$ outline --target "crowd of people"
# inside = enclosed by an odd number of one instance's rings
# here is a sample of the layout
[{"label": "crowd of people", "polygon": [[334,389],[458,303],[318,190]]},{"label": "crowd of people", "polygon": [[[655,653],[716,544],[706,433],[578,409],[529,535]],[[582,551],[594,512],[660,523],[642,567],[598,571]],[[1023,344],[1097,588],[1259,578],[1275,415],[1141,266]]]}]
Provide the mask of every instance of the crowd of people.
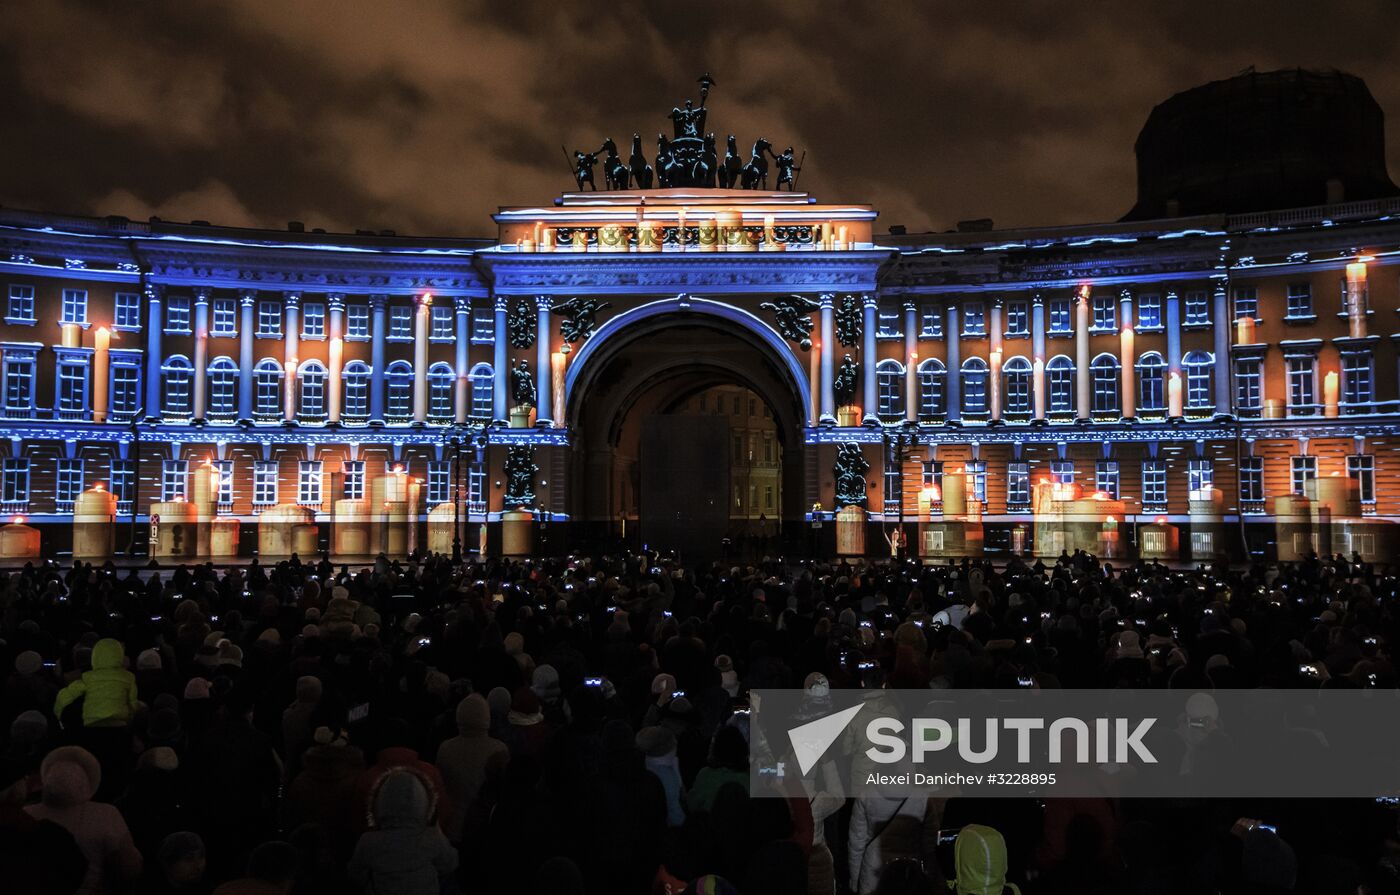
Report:
[{"label": "crowd of people", "polygon": [[1079,552],[1051,562],[864,563],[783,561],[687,565],[650,554],[458,563],[432,556],[349,568],[326,561],[146,569],[43,564],[0,574],[0,659],[7,670],[0,705],[0,891],[7,893],[368,893],[374,895],[519,892],[558,895],[838,895],[1181,893],[1400,893],[1398,809],[1383,800],[1093,799],[859,798],[828,788],[754,797],[746,694],[757,688],[1113,688],[1396,687],[1388,647],[1398,633],[1396,573],[1337,556],[1293,564],[1175,570],[1149,563],[1115,569]]}]

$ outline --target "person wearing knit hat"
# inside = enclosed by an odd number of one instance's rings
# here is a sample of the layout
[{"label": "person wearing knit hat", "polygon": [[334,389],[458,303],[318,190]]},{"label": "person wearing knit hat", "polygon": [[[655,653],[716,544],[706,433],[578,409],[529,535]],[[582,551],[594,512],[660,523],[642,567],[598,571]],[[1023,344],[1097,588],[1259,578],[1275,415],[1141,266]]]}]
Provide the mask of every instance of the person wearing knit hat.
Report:
[{"label": "person wearing knit hat", "polygon": [[674,828],[682,826],[685,821],[685,812],[680,801],[683,785],[676,753],[677,741],[675,734],[669,729],[661,726],[643,727],[636,735],[636,746],[644,755],[646,768],[660,780],[665,794],[668,826]]},{"label": "person wearing knit hat", "polygon": [[137,657],[136,666],[137,670],[147,670],[158,671],[162,669],[163,665],[160,653],[154,649],[149,648],[140,652]]},{"label": "person wearing knit hat", "polygon": [[14,670],[22,676],[31,676],[36,674],[43,668],[43,658],[40,653],[32,650],[27,650],[18,654],[14,661]]},{"label": "person wearing knit hat", "polygon": [[144,750],[138,758],[138,767],[155,771],[170,772],[178,770],[179,766],[179,760],[177,752],[168,746],[158,746]]},{"label": "person wearing knit hat", "polygon": [[207,679],[200,677],[194,677],[189,680],[184,688],[183,695],[183,700],[208,700],[211,696],[211,690],[210,683]]},{"label": "person wearing knit hat", "polygon": [[20,714],[11,722],[9,734],[11,752],[36,755],[42,752],[42,748],[50,733],[49,722],[46,716],[38,710],[28,710]]},{"label": "person wearing knit hat", "polygon": [[85,749],[75,746],[62,746],[50,753],[41,764],[42,799],[39,804],[26,806],[24,810],[37,820],[52,821],[72,834],[88,863],[87,872],[79,892],[94,893],[122,887],[140,877],[143,865],[142,856],[135,846],[129,829],[120,812],[113,805],[91,801],[101,783],[101,768],[96,758]]},{"label": "person wearing knit hat", "polygon": [[243,652],[241,648],[232,642],[226,640],[219,646],[217,664],[221,667],[230,666],[241,670],[243,659]]},{"label": "person wearing knit hat", "polygon": [[715,658],[714,666],[720,674],[720,684],[731,699],[737,697],[741,685],[734,667],[731,657],[725,654],[721,654]]},{"label": "person wearing knit hat", "polygon": [[207,861],[205,844],[198,834],[188,831],[179,831],[168,834],[162,841],[156,855],[160,864],[166,891],[177,895],[208,890],[203,882]]},{"label": "person wearing knit hat", "polygon": [[506,744],[490,736],[491,708],[483,696],[473,693],[461,700],[455,711],[458,735],[447,740],[439,747],[435,763],[441,771],[451,807],[450,812],[443,820],[443,830],[451,842],[458,843],[474,840],[485,828],[493,804],[490,799],[510,760],[509,749]]}]

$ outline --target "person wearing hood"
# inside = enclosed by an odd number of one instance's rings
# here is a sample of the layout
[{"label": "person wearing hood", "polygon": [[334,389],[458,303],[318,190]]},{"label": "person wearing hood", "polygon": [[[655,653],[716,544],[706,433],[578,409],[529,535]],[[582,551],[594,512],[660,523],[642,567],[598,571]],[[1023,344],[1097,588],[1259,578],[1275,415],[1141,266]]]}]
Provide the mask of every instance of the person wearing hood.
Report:
[{"label": "person wearing hood", "polygon": [[88,863],[87,871],[76,895],[94,895],[139,878],[143,868],[142,855],[136,848],[126,823],[119,811],[111,804],[92,802],[101,782],[101,768],[96,758],[85,749],[75,746],[62,746],[50,753],[40,765],[42,797],[40,804],[27,806],[24,810],[37,820],[54,822],[69,832],[74,838]]},{"label": "person wearing hood", "polygon": [[680,800],[683,787],[677,755],[677,738],[671,730],[662,726],[644,727],[636,736],[636,746],[643,754],[646,769],[660,780],[666,797],[667,825],[673,828],[682,827],[685,822],[685,812]]},{"label": "person wearing hood", "polygon": [[311,744],[315,726],[313,719],[322,697],[322,683],[319,678],[310,675],[299,677],[296,682],[294,702],[282,712],[282,748],[288,776],[294,776],[299,769],[302,755]]},{"label": "person wearing hood", "polygon": [[553,665],[545,664],[535,668],[532,676],[531,689],[538,698],[544,718],[554,727],[560,727],[569,722],[569,707],[562,697],[562,691],[559,673]]},{"label": "person wearing hood", "polygon": [[525,755],[535,760],[542,760],[546,747],[555,727],[544,717],[539,699],[530,687],[518,687],[512,696],[511,708],[507,716],[509,738],[507,742],[513,759]]},{"label": "person wearing hood", "polygon": [[450,842],[457,844],[474,837],[484,828],[491,806],[482,793],[493,790],[487,783],[502,775],[510,759],[509,749],[504,743],[490,736],[491,711],[486,699],[475,692],[463,699],[456,708],[457,736],[445,741],[439,748],[436,763],[442,775],[452,806],[452,813],[444,818],[443,828]]},{"label": "person wearing hood", "polygon": [[124,728],[130,722],[138,703],[138,690],[134,675],[123,667],[124,647],[120,641],[105,637],[93,647],[91,658],[92,668],[59,692],[54,705],[54,714],[61,719],[65,710],[78,699],[82,699],[82,721],[85,728]]},{"label": "person wearing hood", "polygon": [[439,895],[444,880],[457,868],[458,854],[432,820],[436,810],[430,787],[414,769],[399,766],[383,774],[372,793],[368,817],[370,829],[360,837],[347,867],[349,878],[371,895]]},{"label": "person wearing hood", "polygon": [[291,828],[306,824],[316,824],[324,829],[341,860],[348,858],[358,831],[357,783],[365,768],[363,753],[360,749],[348,743],[343,733],[320,726],[313,736],[314,744],[302,754],[302,771],[294,777],[288,787],[285,800],[287,826]]},{"label": "person wearing hood", "polygon": [[954,842],[954,878],[949,884],[949,889],[956,895],[1020,895],[1020,888],[1006,881],[1008,862],[1005,840],[996,829],[971,823],[961,829]]}]

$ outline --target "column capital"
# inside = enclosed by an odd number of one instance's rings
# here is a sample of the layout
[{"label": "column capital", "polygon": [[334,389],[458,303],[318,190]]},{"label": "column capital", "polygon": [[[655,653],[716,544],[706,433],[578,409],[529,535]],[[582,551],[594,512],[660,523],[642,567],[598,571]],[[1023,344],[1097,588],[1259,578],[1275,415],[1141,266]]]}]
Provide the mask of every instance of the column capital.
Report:
[{"label": "column capital", "polygon": [[917,299],[911,296],[906,296],[903,300],[902,304],[905,311],[917,311],[918,305]]},{"label": "column capital", "polygon": [[1213,294],[1216,296],[1224,296],[1227,292],[1227,280],[1222,277],[1215,277],[1213,283]]},{"label": "column capital", "polygon": [[509,311],[510,298],[500,294],[494,296],[493,303],[495,311],[499,313]]},{"label": "column capital", "polygon": [[820,310],[829,310],[834,309],[835,301],[835,293],[820,293],[817,299]]},{"label": "column capital", "polygon": [[413,297],[414,304],[420,308],[429,307],[433,304],[434,296],[429,292],[423,292],[421,293],[416,293]]},{"label": "column capital", "polygon": [[1072,294],[1074,302],[1076,306],[1083,306],[1088,304],[1091,293],[1091,289],[1087,287],[1080,287],[1075,289]]},{"label": "column capital", "polygon": [[453,297],[454,306],[457,314],[469,314],[471,302],[470,296],[459,295]]},{"label": "column capital", "polygon": [[283,293],[285,305],[290,308],[299,306],[303,294],[298,290],[288,290]]},{"label": "column capital", "polygon": [[1165,293],[1165,297],[1167,301],[1179,301],[1179,293],[1174,289],[1168,288]]},{"label": "column capital", "polygon": [[1132,289],[1128,288],[1124,288],[1120,290],[1119,295],[1120,302],[1130,302],[1134,299],[1135,295]]},{"label": "column capital", "polygon": [[148,282],[145,287],[145,294],[148,299],[154,301],[159,301],[163,298],[166,288],[164,284],[152,283]]},{"label": "column capital", "polygon": [[536,295],[534,299],[538,310],[552,311],[553,297],[549,295]]},{"label": "column capital", "polygon": [[245,307],[252,307],[255,303],[259,292],[255,289],[243,289],[239,291],[241,304]]},{"label": "column capital", "polygon": [[991,301],[991,305],[993,309],[1000,309],[1004,307],[1006,299],[1002,294],[996,294]]},{"label": "column capital", "polygon": [[862,304],[864,308],[873,309],[878,306],[878,297],[869,293],[864,293],[862,296]]},{"label": "column capital", "polygon": [[375,309],[382,309],[388,304],[388,295],[381,293],[376,293],[368,295],[368,300],[371,307]]},{"label": "column capital", "polygon": [[333,311],[339,311],[344,309],[345,301],[345,294],[338,292],[332,292],[327,294],[327,300],[329,309]]},{"label": "column capital", "polygon": [[193,294],[196,305],[207,304],[213,291],[211,287],[197,287],[193,290]]},{"label": "column capital", "polygon": [[1031,301],[1033,307],[1044,307],[1044,297],[1038,290],[1032,294]]}]

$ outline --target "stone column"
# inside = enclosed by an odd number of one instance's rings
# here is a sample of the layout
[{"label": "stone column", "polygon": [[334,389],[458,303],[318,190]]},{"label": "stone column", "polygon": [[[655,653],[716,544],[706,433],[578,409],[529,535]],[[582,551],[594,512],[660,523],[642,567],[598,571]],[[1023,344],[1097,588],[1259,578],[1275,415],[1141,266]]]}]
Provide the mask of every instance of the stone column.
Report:
[{"label": "stone column", "polygon": [[1032,299],[1032,381],[1033,419],[1037,422],[1044,422],[1046,403],[1044,367],[1046,359],[1046,314],[1043,297],[1037,292]]},{"label": "stone column", "polygon": [[197,288],[194,293],[193,333],[194,337],[193,368],[193,420],[202,421],[207,414],[207,376],[209,325],[208,321],[210,288]]},{"label": "stone column", "polygon": [[1135,323],[1133,313],[1133,297],[1130,290],[1125,289],[1120,292],[1120,321],[1121,408],[1123,420],[1135,418],[1136,381],[1135,376],[1136,350],[1135,345]]},{"label": "stone column", "polygon": [[1345,270],[1346,297],[1345,308],[1348,318],[1349,337],[1355,339],[1366,338],[1368,329],[1367,318],[1369,307],[1367,272],[1367,260],[1359,260],[1347,264]]},{"label": "stone column", "polygon": [[294,421],[296,416],[296,397],[298,381],[297,373],[299,366],[300,293],[295,291],[284,292],[285,323],[284,336],[284,420],[288,422]]},{"label": "stone column", "polygon": [[1230,318],[1227,288],[1225,279],[1217,279],[1214,285],[1214,338],[1213,342],[1214,358],[1213,394],[1216,419],[1226,419],[1232,417],[1231,384],[1231,364],[1230,351],[1232,322]]},{"label": "stone column", "polygon": [[549,427],[553,426],[552,389],[552,365],[551,354],[552,342],[551,313],[552,298],[548,295],[539,295],[535,298],[537,309],[536,344],[537,352],[535,371],[537,402],[536,426]]},{"label": "stone column", "polygon": [[863,296],[863,340],[861,366],[863,389],[863,424],[879,424],[876,367],[878,362],[876,337],[877,329],[877,297],[868,294]]},{"label": "stone column", "polygon": [[960,317],[958,305],[950,300],[946,310],[945,334],[946,348],[946,376],[945,401],[947,409],[946,420],[951,423],[961,421],[960,340]]},{"label": "stone column", "polygon": [[164,285],[148,284],[146,288],[147,308],[148,312],[147,319],[145,371],[146,376],[145,389],[145,414],[148,419],[159,417],[161,409],[161,365],[163,361],[162,340],[164,322],[162,308]]},{"label": "stone column", "polygon": [[414,352],[413,419],[415,424],[422,424],[426,421],[428,406],[428,391],[427,374],[432,296],[426,293],[416,297]]},{"label": "stone column", "polygon": [[1078,420],[1087,421],[1091,418],[1091,393],[1089,332],[1090,322],[1090,290],[1086,285],[1078,291],[1075,298],[1076,388],[1076,416]]},{"label": "stone column", "polygon": [[819,422],[823,424],[834,424],[836,420],[835,413],[834,380],[834,359],[836,352],[836,342],[834,330],[834,294],[822,294],[820,298],[820,324],[821,328],[820,359],[820,405]]},{"label": "stone column", "polygon": [[918,352],[917,305],[913,299],[906,299],[904,303],[905,377],[905,418],[907,422],[917,423],[919,415],[919,395],[917,369],[919,358]]},{"label": "stone column", "polygon": [[387,314],[388,295],[375,294],[370,296],[372,345],[371,350],[371,374],[369,386],[370,420],[372,424],[382,425],[384,421],[386,356]]},{"label": "stone column", "polygon": [[340,423],[343,393],[342,378],[344,335],[344,295],[340,293],[331,293],[328,297],[329,326],[328,359],[329,372],[328,379],[328,422],[334,424]]},{"label": "stone column", "polygon": [[999,296],[993,300],[990,319],[989,352],[989,374],[988,381],[990,420],[994,424],[1001,420],[1003,408],[1002,393],[1003,335],[1003,299]]},{"label": "stone column", "polygon": [[508,297],[496,296],[494,304],[495,324],[494,328],[493,375],[494,382],[493,401],[493,423],[502,424],[508,423],[509,402],[508,389],[509,377],[508,340],[507,323]]},{"label": "stone column", "polygon": [[455,307],[455,359],[456,375],[454,399],[454,419],[459,424],[465,423],[469,416],[470,387],[469,374],[470,297],[457,295],[454,299]]},{"label": "stone column", "polygon": [[241,290],[240,295],[239,362],[239,420],[251,421],[253,417],[253,391],[254,385],[253,371],[255,363],[254,341],[256,324],[255,319],[257,296],[256,290]]},{"label": "stone column", "polygon": [[1180,374],[1182,358],[1181,341],[1181,308],[1180,297],[1176,291],[1171,290],[1166,293],[1166,331],[1167,353],[1166,361],[1168,373],[1175,373]]}]

